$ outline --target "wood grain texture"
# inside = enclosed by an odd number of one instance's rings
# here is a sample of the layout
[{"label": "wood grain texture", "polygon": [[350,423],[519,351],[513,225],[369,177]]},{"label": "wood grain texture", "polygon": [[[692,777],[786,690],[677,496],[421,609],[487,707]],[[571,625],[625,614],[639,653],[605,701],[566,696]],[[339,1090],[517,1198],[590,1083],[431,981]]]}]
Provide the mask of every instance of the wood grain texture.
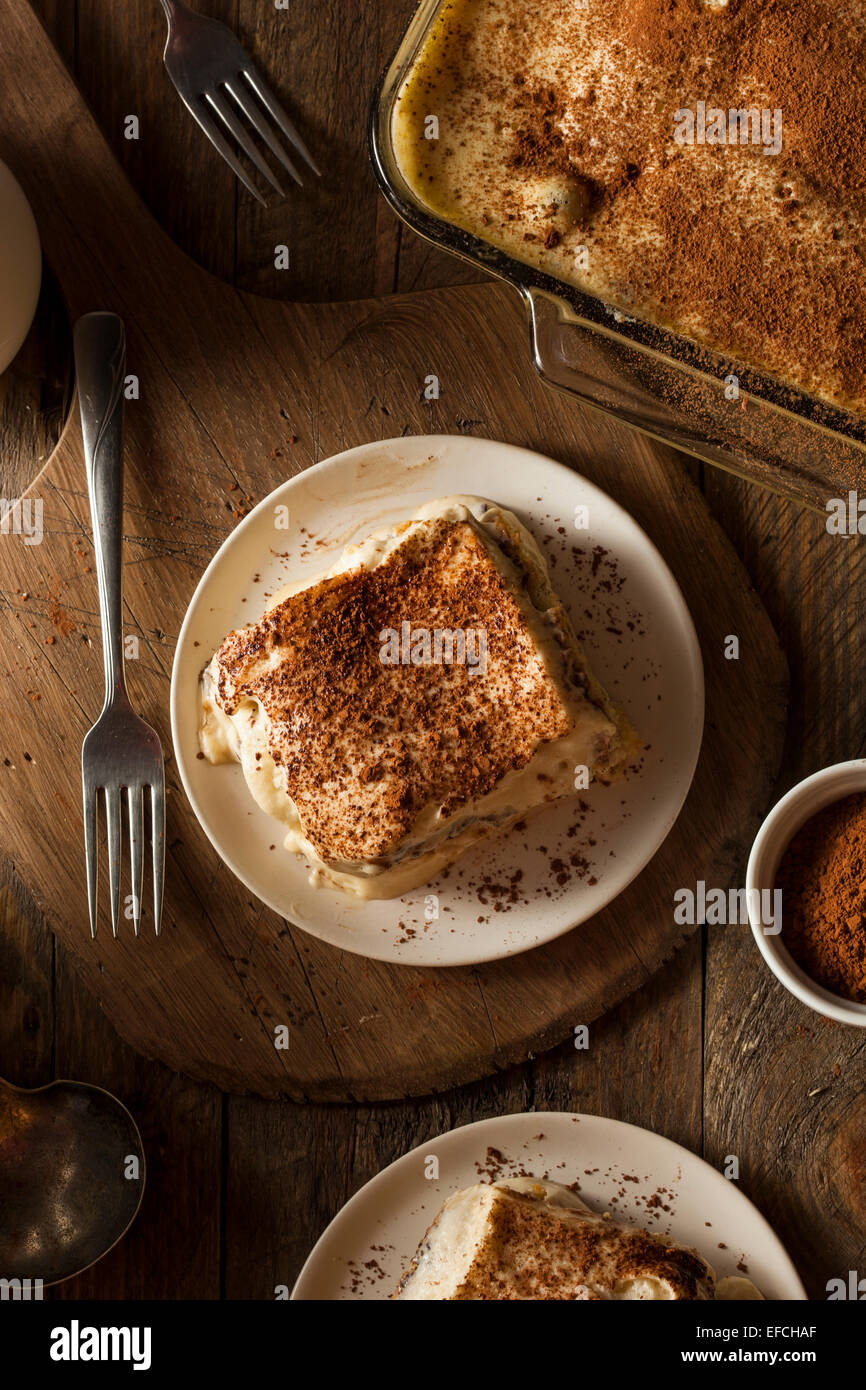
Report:
[{"label": "wood grain texture", "polygon": [[[826,1297],[826,1281],[862,1267],[866,1250],[866,1102],[863,1091],[866,1043],[861,1030],[842,1026],[801,1007],[766,970],[745,928],[709,929],[706,995],[706,1157],[720,1166],[729,1154],[738,1157],[743,1184],[775,1228],[789,1232],[789,1247],[812,1297]],[[754,575],[783,640],[790,662],[792,700],[784,762],[776,790],[778,794],[825,765],[866,754],[862,672],[866,663],[866,594],[863,539],[828,536],[822,519],[778,498],[713,474],[706,482],[707,498]]]},{"label": "wood grain texture", "polygon": [[[182,257],[151,221],[117,169],[77,95],[19,4],[18,61],[25,79],[54,60],[47,124],[64,121],[63,161],[31,125],[32,156],[24,175],[46,248],[75,316],[97,302],[119,311],[128,323],[129,366],[142,380],[142,400],[126,412],[126,606],[143,652],[132,673],[133,699],[169,749],[166,710],[172,645],[197,576],[231,523],[225,504],[233,482],[258,499],[277,482],[290,408],[293,470],[370,436],[453,429],[452,420],[471,419],[479,432],[530,445],[588,473],[634,513],[666,556],[683,588],[702,641],[708,684],[708,734],[688,806],[660,852],[634,885],[580,931],[525,956],[469,970],[421,971],[351,957],[299,933],[254,902],[203,842],[169,759],[167,922],[161,940],[86,936],[76,749],[101,696],[89,527],[77,421],[73,419],[35,487],[45,506],[45,541],[26,551],[26,591],[21,584],[21,546],[0,552],[5,649],[22,653],[7,671],[20,699],[10,736],[3,838],[59,934],[121,1035],[141,1052],[228,1089],[315,1099],[384,1099],[448,1088],[550,1046],[644,982],[672,953],[685,933],[673,920],[673,891],[700,877],[727,883],[734,855],[755,828],[780,756],[784,714],[785,660],[744,573],[691,482],[669,456],[545,391],[522,352],[509,361],[501,344],[523,341],[521,309],[507,290],[494,284],[329,306],[278,304],[245,296],[214,281]],[[432,410],[420,400],[420,383],[432,368],[444,387]],[[740,662],[723,661],[723,638],[730,630],[745,634]],[[14,98],[0,127],[7,149],[21,126]],[[273,1048],[273,1027],[291,1023],[289,1053]],[[57,806],[63,811],[64,834],[45,833]]]},{"label": "wood grain texture", "polygon": [[[106,4],[104,0],[78,0],[76,7],[76,72],[90,99],[102,132],[143,199],[163,209],[163,226],[169,235],[187,247],[198,262],[217,275],[232,278],[237,250],[235,177],[187,114],[162,64],[167,27],[161,6],[153,0],[130,4]],[[211,0],[207,10],[213,18],[232,25],[236,20],[238,0]],[[125,120],[128,115],[138,116],[140,131],[138,140],[126,139]],[[198,191],[196,197],[185,196],[187,188],[194,183]]]},{"label": "wood grain texture", "polygon": [[[451,1124],[531,1107],[578,1108],[649,1126],[718,1162],[732,1149],[742,1157],[741,1187],[762,1206],[796,1256],[812,1297],[823,1297],[826,1279],[864,1265],[864,1122],[835,1074],[835,1064],[862,1093],[865,1062],[855,1032],[830,1026],[836,1049],[827,1090],[812,1099],[814,1015],[783,996],[798,1041],[773,1054],[780,1021],[772,985],[748,936],[718,930],[705,952],[694,937],[659,975],[592,1027],[590,1053],[578,1054],[568,1046],[445,1097],[373,1107],[294,1106],[234,1096],[207,1111],[198,1099],[212,1090],[149,1064],[158,1081],[132,1106],[146,1135],[161,1133],[177,1175],[194,1167],[183,1146],[202,1145],[212,1165],[200,1175],[209,1189],[225,1184],[225,1221],[219,1240],[202,1238],[194,1199],[147,1207],[141,1214],[163,1238],[138,1242],[135,1270],[106,1261],[63,1292],[122,1298],[147,1290],[151,1296],[172,1297],[171,1267],[193,1254],[209,1296],[272,1297],[275,1283],[292,1281],[314,1240],[350,1193],[387,1162]],[[862,678],[862,545],[849,542],[845,561],[814,519],[754,488],[685,460],[697,482],[706,473],[710,504],[743,559],[791,657],[794,716],[779,791],[823,762],[862,753],[866,703]],[[143,47],[125,50],[125,6],[101,0],[34,0],[70,67],[75,63],[75,12],[86,4],[101,24],[101,44],[77,76],[112,148],[157,217],[189,254],[224,277],[252,286],[266,255],[247,222],[234,238],[235,189],[215,158],[172,104],[161,67],[162,17]],[[0,1069],[20,1084],[39,1084],[52,1076],[53,1008],[58,1010],[67,1073],[105,1086],[117,1081],[117,1056],[138,1064],[69,967],[51,972],[56,942],[20,880],[7,867],[0,907]],[[469,269],[411,237],[379,203],[376,294],[458,282]],[[351,217],[342,215],[328,253],[343,262],[336,271],[304,249],[308,299],[322,298],[321,285],[338,273],[350,281],[357,238]],[[17,496],[34,475],[28,417],[10,408],[2,461]],[[127,104],[126,71],[138,82],[149,154],[143,161],[118,132]],[[371,70],[390,56],[349,49],[353,13],[366,8],[363,0],[343,0],[344,21],[326,40]],[[247,13],[244,36],[275,80],[284,54],[255,37],[264,7]],[[347,162],[346,208],[372,195],[361,140],[357,162]],[[168,1117],[161,1099],[171,1085],[182,1088],[196,1129]],[[764,1070],[771,1084],[740,1086],[744,1056],[752,1074]],[[706,991],[706,1092],[699,1033]],[[408,18],[415,0],[389,0],[388,9]],[[194,0],[199,10],[221,15],[221,0]],[[316,0],[294,0],[293,11],[319,12]],[[759,1003],[741,1024],[745,1003],[757,990]],[[72,1033],[62,1021],[73,1010],[81,1025]],[[371,293],[369,284],[351,283],[347,295]],[[281,278],[267,292],[283,295]]]},{"label": "wood grain texture", "polygon": [[11,865],[7,865],[0,894],[0,918],[4,927],[0,939],[0,976],[3,1004],[0,1014],[0,1059],[4,1059],[1,1075],[15,1084],[35,1088],[54,1080],[54,940],[46,930],[33,930],[36,913],[25,887]]},{"label": "wood grain texture", "polygon": [[[406,1105],[298,1108],[239,1097],[228,1099],[230,1157],[226,1191],[227,1242],[232,1253],[226,1293],[229,1298],[269,1298],[278,1283],[291,1285],[311,1247],[332,1215],[362,1186],[394,1158],[452,1128],[495,1115],[533,1110],[581,1110],[648,1126],[695,1150],[701,1145],[701,994],[694,986],[701,969],[701,939],[693,938],[678,954],[669,969],[591,1027],[588,1051],[577,1052],[569,1043],[529,1067],[515,1068],[456,1092]],[[242,1233],[261,1229],[274,1222],[275,1234],[247,1244]]]},{"label": "wood grain texture", "polygon": [[71,335],[61,291],[51,271],[46,267],[34,322],[25,342],[8,370],[0,376],[0,497],[10,500],[18,497],[23,489],[42,468],[53,451],[69,410],[72,388]]}]

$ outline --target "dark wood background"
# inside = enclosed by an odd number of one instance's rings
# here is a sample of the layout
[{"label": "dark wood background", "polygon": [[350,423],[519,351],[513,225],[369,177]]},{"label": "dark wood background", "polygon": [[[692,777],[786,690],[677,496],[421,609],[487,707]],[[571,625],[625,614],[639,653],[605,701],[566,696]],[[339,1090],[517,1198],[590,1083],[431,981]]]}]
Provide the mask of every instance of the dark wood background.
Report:
[{"label": "dark wood background", "polygon": [[[148,1155],[149,1179],[141,1213],[130,1235],[101,1264],[57,1290],[59,1297],[271,1298],[276,1284],[290,1284],[320,1231],[351,1193],[404,1150],[453,1125],[527,1108],[587,1110],[650,1127],[721,1164],[728,1153],[739,1155],[742,1185],[787,1242],[812,1297],[823,1297],[827,1279],[862,1267],[866,1256],[866,1035],[813,1016],[770,978],[745,928],[704,929],[644,990],[593,1026],[588,1054],[564,1048],[487,1081],[426,1101],[366,1107],[295,1106],[224,1095],[141,1060],[120,1042],[31,905],[26,885],[7,862],[0,878],[0,1075],[27,1087],[65,1075],[105,1086],[122,1097],[139,1121]],[[280,12],[267,0],[199,0],[198,8],[233,25],[299,120],[327,174],[281,207],[263,210],[243,192],[185,115],[161,67],[165,25],[158,0],[35,0],[35,7],[70,67],[130,178],[167,231],[191,256],[225,279],[266,295],[321,301],[456,283],[473,276],[462,264],[437,254],[400,227],[377,194],[364,151],[369,94],[414,7],[413,0],[370,5],[363,0],[297,0]],[[695,467],[712,509],[736,545],[779,632],[791,663],[793,699],[786,759],[779,791],[828,762],[866,754],[863,645],[866,638],[862,541],[827,537],[821,519],[719,472]],[[0,493],[19,494],[50,451],[62,420],[68,376],[68,327],[49,276],[34,331],[12,369],[0,381]],[[284,240],[292,246],[292,270],[273,270],[273,245]],[[124,116],[140,119],[140,141],[124,140]]]}]

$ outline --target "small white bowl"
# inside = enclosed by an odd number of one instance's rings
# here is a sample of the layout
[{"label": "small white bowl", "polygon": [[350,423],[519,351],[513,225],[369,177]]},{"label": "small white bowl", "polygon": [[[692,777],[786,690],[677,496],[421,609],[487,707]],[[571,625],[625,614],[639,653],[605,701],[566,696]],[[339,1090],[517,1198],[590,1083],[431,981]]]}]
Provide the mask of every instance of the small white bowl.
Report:
[{"label": "small white bowl", "polygon": [[[827,767],[796,785],[776,804],[764,821],[753,844],[746,872],[746,890],[772,889],[781,860],[793,837],[809,819],[830,804],[859,792],[866,792],[866,759],[858,759]],[[866,1027],[866,1005],[851,1001],[822,987],[807,975],[793,959],[782,942],[782,934],[767,934],[760,919],[760,909],[754,907],[755,892],[749,891],[747,895],[751,928],[763,957],[780,982],[803,1003],[823,1016],[855,1026]]]}]

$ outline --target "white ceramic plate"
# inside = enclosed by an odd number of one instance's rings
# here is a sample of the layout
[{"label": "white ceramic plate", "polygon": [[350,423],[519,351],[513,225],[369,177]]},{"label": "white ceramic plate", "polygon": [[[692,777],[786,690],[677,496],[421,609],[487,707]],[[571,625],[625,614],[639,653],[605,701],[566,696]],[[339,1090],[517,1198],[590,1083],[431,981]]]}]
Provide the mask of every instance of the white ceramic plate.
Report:
[{"label": "white ceramic plate", "polygon": [[[368,957],[426,966],[469,964],[508,956],[553,939],[596,913],[626,887],[652,857],[675,822],[691,783],[701,743],[704,702],[702,662],[694,627],[677,584],[655,547],[627,513],[584,477],[530,451],[469,437],[427,436],[372,443],[333,457],[291,479],[258,505],[221,546],[196,589],[181,630],[172,675],[171,706],[173,741],[182,779],[194,811],[221,858],[254,894],[283,916],[323,940]],[[639,771],[618,787],[593,786],[584,795],[584,811],[569,797],[531,818],[525,830],[505,832],[469,853],[449,874],[400,899],[365,902],[310,884],[303,860],[281,849],[281,827],[254,804],[238,767],[213,766],[197,757],[198,685],[201,670],[229,630],[260,618],[268,596],[290,581],[325,570],[346,544],[412,513],[420,504],[454,492],[491,498],[517,513],[543,547],[556,588],[568,609],[598,676],[627,711],[647,746]],[[578,507],[588,510],[588,530],[574,525]],[[573,867],[568,862],[576,854],[590,862]]]},{"label": "white ceramic plate", "polygon": [[[295,1300],[388,1300],[430,1222],[449,1195],[480,1180],[526,1174],[568,1184],[579,1182],[579,1195],[593,1208],[699,1249],[721,1277],[745,1272],[768,1299],[803,1300],[807,1296],[791,1260],[771,1228],[733,1181],[684,1148],[650,1131],[599,1116],[552,1112],[533,1112],[490,1119],[453,1130],[414,1149],[370,1181],[346,1204],[318,1241],[300,1274],[292,1295]],[[438,1161],[439,1178],[426,1178],[432,1156]],[[497,1150],[503,1159],[491,1161],[489,1150]]]}]

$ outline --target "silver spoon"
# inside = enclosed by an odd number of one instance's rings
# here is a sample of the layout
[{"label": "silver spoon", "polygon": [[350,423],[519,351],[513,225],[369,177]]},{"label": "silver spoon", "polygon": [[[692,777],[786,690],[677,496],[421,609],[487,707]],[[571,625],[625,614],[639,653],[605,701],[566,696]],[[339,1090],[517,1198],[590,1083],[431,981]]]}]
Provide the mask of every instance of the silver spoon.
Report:
[{"label": "silver spoon", "polygon": [[0,1279],[41,1281],[45,1287],[81,1272],[106,1254],[128,1230],[139,1209],[145,1185],[145,1157],[139,1130],[125,1106],[105,1089],[64,1079],[34,1090],[24,1090],[0,1079]]}]

